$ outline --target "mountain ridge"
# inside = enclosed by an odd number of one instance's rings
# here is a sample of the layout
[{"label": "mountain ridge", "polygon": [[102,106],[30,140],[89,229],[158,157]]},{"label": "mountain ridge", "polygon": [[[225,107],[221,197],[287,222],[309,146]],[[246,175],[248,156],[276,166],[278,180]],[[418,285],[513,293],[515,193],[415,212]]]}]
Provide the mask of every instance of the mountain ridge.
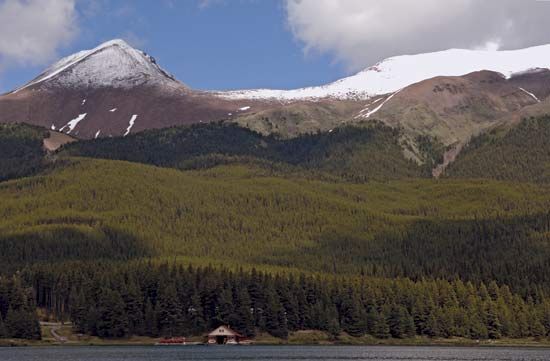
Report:
[{"label": "mountain ridge", "polygon": [[273,97],[277,90],[259,94],[256,90],[223,92],[194,90],[185,85],[159,66],[151,56],[130,46],[122,40],[112,40],[93,49],[76,53],[60,60],[30,82],[12,92],[0,97],[0,123],[28,123],[59,131],[81,139],[122,136],[149,129],[221,121],[235,123],[266,135],[273,134],[285,138],[292,138],[304,134],[331,131],[336,128],[368,121],[379,121],[391,127],[404,130],[401,145],[406,157],[422,164],[428,161],[422,157],[420,138],[429,137],[449,148],[444,163],[434,170],[437,177],[471,138],[502,124],[513,124],[525,117],[544,114],[550,109],[546,101],[550,94],[549,45],[511,51],[479,51],[454,49],[438,52],[389,58],[357,74],[324,86],[285,91],[280,97]]},{"label": "mountain ridge", "polygon": [[550,44],[517,50],[499,51],[452,49],[436,52],[412,55],[405,55],[388,58],[355,74],[325,85],[287,90],[262,89],[238,90],[218,94],[234,99],[266,99],[273,98],[281,100],[292,100],[327,97],[368,99],[377,96],[396,92],[415,83],[438,76],[460,76],[483,70],[493,71],[501,74],[506,78],[510,78],[515,74],[550,68],[550,61],[545,60],[550,54]]}]

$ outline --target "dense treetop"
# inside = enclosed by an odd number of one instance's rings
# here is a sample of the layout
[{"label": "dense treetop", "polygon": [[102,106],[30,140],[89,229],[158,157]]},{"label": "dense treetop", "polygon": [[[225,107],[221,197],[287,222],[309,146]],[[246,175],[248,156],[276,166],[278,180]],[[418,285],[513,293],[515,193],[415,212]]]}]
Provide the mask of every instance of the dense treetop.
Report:
[{"label": "dense treetop", "polygon": [[485,134],[473,139],[467,147],[450,166],[446,173],[449,177],[458,178],[486,178],[502,180],[526,182],[550,182],[550,116],[526,119],[511,129],[498,129],[490,133]]}]

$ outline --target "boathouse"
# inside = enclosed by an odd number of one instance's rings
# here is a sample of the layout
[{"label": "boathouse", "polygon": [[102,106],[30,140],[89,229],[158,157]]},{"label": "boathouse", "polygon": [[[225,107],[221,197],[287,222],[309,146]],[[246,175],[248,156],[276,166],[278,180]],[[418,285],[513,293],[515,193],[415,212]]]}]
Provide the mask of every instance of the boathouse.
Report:
[{"label": "boathouse", "polygon": [[238,344],[245,338],[240,334],[233,330],[228,326],[220,326],[208,334],[208,344],[217,344],[221,345],[226,344],[230,345],[231,344]]}]

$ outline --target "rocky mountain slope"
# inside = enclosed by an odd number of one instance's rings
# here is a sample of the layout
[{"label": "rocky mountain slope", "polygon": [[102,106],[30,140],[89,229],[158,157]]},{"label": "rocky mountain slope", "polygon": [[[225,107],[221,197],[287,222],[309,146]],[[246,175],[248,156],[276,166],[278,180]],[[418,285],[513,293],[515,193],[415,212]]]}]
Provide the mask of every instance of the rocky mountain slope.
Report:
[{"label": "rocky mountain slope", "polygon": [[83,139],[126,135],[148,129],[215,121],[235,122],[265,135],[272,134],[290,138],[306,133],[329,132],[338,127],[377,120],[402,131],[401,144],[405,156],[420,163],[425,162],[421,149],[426,139],[448,149],[443,162],[433,171],[438,177],[471,138],[495,127],[516,123],[526,116],[546,114],[550,109],[548,99],[550,92],[550,45],[512,51],[475,51],[454,49],[440,52],[396,57],[385,60],[354,75],[323,86],[289,90],[246,90],[223,92],[193,91],[158,65],[153,57],[131,47],[122,40],[112,40],[93,49],[76,53],[57,62],[29,83],[0,97],[0,123],[23,122],[37,125]]},{"label": "rocky mountain slope", "polygon": [[[81,138],[92,138],[124,135],[141,130],[217,120],[228,118],[234,113],[245,112],[251,108],[252,102],[225,100],[208,93],[191,90],[157,65],[155,59],[144,53],[131,47],[122,40],[112,40],[93,49],[80,52],[62,59],[24,86],[0,97],[0,122],[24,122],[41,126]],[[260,102],[253,102],[255,109]]]}]

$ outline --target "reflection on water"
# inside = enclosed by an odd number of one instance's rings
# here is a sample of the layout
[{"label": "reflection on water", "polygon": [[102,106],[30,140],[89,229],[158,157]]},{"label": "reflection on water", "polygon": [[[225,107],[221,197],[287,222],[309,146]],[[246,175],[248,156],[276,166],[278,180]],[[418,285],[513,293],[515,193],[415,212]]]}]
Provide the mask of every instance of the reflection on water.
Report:
[{"label": "reflection on water", "polygon": [[315,360],[374,360],[397,361],[409,360],[414,361],[544,361],[550,360],[550,349],[518,348],[467,348],[445,347],[405,347],[365,346],[167,346],[163,347],[58,347],[0,348],[0,361],[110,361],[133,360],[139,361],[214,360],[274,360],[278,361],[291,360],[300,360],[304,361]]}]

